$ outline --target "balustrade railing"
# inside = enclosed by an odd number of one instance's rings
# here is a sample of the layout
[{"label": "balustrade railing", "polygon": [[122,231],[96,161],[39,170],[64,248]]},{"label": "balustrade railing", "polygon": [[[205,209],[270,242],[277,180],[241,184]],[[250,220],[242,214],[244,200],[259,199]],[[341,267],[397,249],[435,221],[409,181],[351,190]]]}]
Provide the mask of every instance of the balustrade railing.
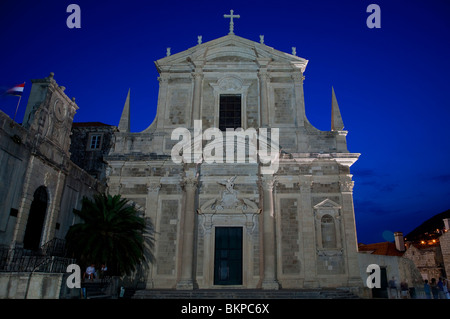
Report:
[{"label": "balustrade railing", "polygon": [[66,257],[65,240],[55,238],[45,244],[35,251],[25,249],[20,247],[12,248],[0,248],[0,272],[35,272],[33,271],[52,273],[59,273],[66,272],[66,269],[69,264],[77,263],[75,259]]}]

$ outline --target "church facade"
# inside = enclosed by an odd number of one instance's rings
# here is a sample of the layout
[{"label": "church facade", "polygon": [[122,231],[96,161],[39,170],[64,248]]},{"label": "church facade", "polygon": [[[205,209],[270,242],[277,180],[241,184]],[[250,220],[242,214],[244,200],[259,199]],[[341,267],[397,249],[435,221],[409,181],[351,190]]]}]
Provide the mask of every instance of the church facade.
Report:
[{"label": "church facade", "polygon": [[352,191],[353,183],[350,168],[360,154],[348,152],[344,127],[334,92],[332,92],[331,131],[319,131],[306,118],[303,87],[304,74],[308,61],[293,54],[282,52],[264,44],[263,38],[256,42],[235,35],[231,27],[229,35],[202,44],[200,37],[197,45],[182,52],[167,56],[155,62],[159,75],[159,92],[156,118],[143,132],[130,132],[130,94],[126,100],[112,149],[104,159],[108,162],[107,182],[110,194],[120,194],[134,202],[155,225],[156,237],[154,252],[156,259],[148,268],[146,288],[189,289],[225,288],[262,289],[335,287],[362,287],[357,256],[357,243]]}]

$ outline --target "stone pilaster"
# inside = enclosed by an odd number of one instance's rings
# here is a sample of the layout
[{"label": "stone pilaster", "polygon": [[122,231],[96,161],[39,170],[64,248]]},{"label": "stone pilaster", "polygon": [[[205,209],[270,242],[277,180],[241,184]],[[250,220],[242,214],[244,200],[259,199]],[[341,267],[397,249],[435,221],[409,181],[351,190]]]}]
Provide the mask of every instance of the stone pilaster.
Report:
[{"label": "stone pilaster", "polygon": [[198,181],[197,176],[185,176],[181,184],[185,193],[185,200],[183,222],[182,229],[181,254],[181,267],[176,289],[181,290],[191,290],[195,288],[195,282],[193,264],[194,266],[194,248],[195,226],[195,197]]},{"label": "stone pilaster", "polygon": [[164,111],[167,109],[166,105],[168,90],[168,85],[169,75],[166,73],[160,73],[162,74],[158,77],[159,85],[158,101],[157,116],[157,128],[163,128],[165,124],[165,115]]},{"label": "stone pilaster", "polygon": [[[49,203],[51,203],[48,208],[45,221],[43,228],[42,233],[41,245],[44,244],[54,238],[55,232],[55,227],[58,216],[60,212],[60,203],[62,198],[63,192],[64,187],[65,175],[58,171],[56,175],[55,171],[56,185],[54,191],[54,200]],[[44,185],[48,188],[52,186],[49,185]]]},{"label": "stone pilaster", "polygon": [[313,183],[313,179],[312,175],[300,175],[299,178],[300,198],[300,202],[303,221],[301,231],[303,235],[304,267],[305,280],[304,285],[305,288],[315,288],[317,287],[316,275],[317,268],[316,265],[316,259],[315,224],[311,196],[311,190]]},{"label": "stone pilaster", "polygon": [[263,230],[263,274],[262,289],[275,290],[279,289],[279,284],[277,280],[276,260],[275,227],[273,189],[276,182],[273,176],[265,176],[261,178],[260,183],[263,193],[263,212],[262,216]]},{"label": "stone pilaster", "polygon": [[269,124],[269,120],[268,97],[268,82],[270,81],[270,77],[268,73],[266,68],[261,68],[258,73],[260,88],[260,109],[261,121],[260,126],[262,127],[266,127],[270,126]]},{"label": "stone pilaster", "polygon": [[300,70],[293,72],[292,77],[294,84],[296,112],[296,125],[299,126],[304,126],[304,118],[306,117],[305,112],[304,104],[304,100],[303,83],[304,77]]},{"label": "stone pilaster", "polygon": [[[159,180],[157,181],[151,181],[147,182],[146,187],[147,185],[147,200],[146,207],[151,208],[157,207],[158,203],[158,197],[159,191],[161,188],[161,184]],[[149,209],[146,213],[146,217],[149,217],[155,219],[156,217],[155,213],[153,213],[157,211],[154,209]]]},{"label": "stone pilaster", "polygon": [[360,277],[358,267],[358,256],[357,239],[355,225],[355,221],[353,201],[353,192],[354,182],[351,174],[349,174],[340,176],[340,188],[342,199],[342,220],[344,231],[345,240],[346,250],[348,270],[348,281],[349,286],[360,286],[362,280]]},{"label": "stone pilaster", "polygon": [[194,126],[194,121],[196,120],[200,120],[201,118],[200,109],[201,111],[201,95],[202,87],[203,73],[201,68],[196,68],[195,72],[192,75],[194,79],[193,104],[192,118],[192,122],[191,125]]},{"label": "stone pilaster", "polygon": [[[158,200],[159,192],[161,188],[161,184],[159,180],[149,180],[147,183],[147,195],[146,204],[145,217],[150,218],[154,225],[157,218],[158,206]],[[154,274],[153,275],[154,269],[154,265],[150,262],[149,267],[147,274],[146,289],[150,289],[154,288],[154,284],[153,280]]]}]

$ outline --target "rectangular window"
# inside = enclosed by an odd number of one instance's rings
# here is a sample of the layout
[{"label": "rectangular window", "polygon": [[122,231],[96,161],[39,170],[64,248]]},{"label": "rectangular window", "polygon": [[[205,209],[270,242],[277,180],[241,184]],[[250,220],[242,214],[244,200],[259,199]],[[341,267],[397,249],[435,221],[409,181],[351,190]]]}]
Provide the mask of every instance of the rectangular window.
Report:
[{"label": "rectangular window", "polygon": [[241,127],[241,95],[220,95],[219,121],[219,129],[224,132],[228,128],[236,129]]},{"label": "rectangular window", "polygon": [[90,136],[90,147],[88,147],[92,150],[96,150],[100,149],[101,145],[101,141],[102,135],[100,134],[94,134]]}]

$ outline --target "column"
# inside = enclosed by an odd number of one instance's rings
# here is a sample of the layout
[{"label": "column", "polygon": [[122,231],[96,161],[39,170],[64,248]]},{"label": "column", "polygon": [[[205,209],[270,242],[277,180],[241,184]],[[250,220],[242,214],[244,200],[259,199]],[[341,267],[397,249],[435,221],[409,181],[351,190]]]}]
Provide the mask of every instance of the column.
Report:
[{"label": "column", "polygon": [[340,176],[340,188],[342,199],[342,206],[341,211],[342,215],[341,219],[343,231],[344,253],[347,258],[346,262],[348,269],[348,284],[350,287],[361,286],[362,279],[358,273],[358,252],[355,222],[353,200],[353,190],[354,182],[351,174],[345,174]]},{"label": "column", "polygon": [[262,288],[269,290],[279,290],[279,285],[276,274],[276,262],[275,229],[275,222],[274,209],[273,194],[274,180],[273,176],[265,176],[261,178],[260,183],[263,193],[263,212],[262,216],[263,230],[263,267],[264,271],[263,273],[264,277],[262,283]]},{"label": "column", "polygon": [[261,120],[260,127],[267,127],[269,126],[269,122],[268,117],[269,119],[268,108],[268,92],[267,85],[270,79],[269,75],[266,68],[261,68],[258,73],[260,88],[260,115]]},{"label": "column", "polygon": [[296,71],[292,73],[292,78],[294,82],[295,99],[296,109],[296,126],[300,127],[305,125],[304,124],[304,120],[306,116],[305,113],[304,96],[303,87],[303,83],[304,77],[301,71],[302,70],[296,70]]},{"label": "column", "polygon": [[193,269],[194,260],[195,214],[195,195],[198,181],[196,176],[188,176],[183,179],[182,183],[185,193],[184,218],[182,234],[180,244],[182,246],[181,259],[181,265],[180,274],[176,288],[179,290],[190,290],[194,289],[194,285],[195,283]]},{"label": "column", "polygon": [[[153,224],[153,227],[156,227],[155,221],[157,220],[158,204],[158,200],[159,192],[162,186],[159,179],[152,179],[147,182],[147,194],[145,214],[145,218],[149,218]],[[146,289],[154,289],[154,283],[153,279],[154,275],[154,265],[151,263],[148,264],[148,269],[146,283]]]},{"label": "column", "polygon": [[196,68],[195,72],[192,75],[194,79],[194,87],[193,98],[192,119],[192,124],[190,125],[194,126],[194,120],[200,120],[201,97],[202,81],[203,77],[203,73],[201,68]]},{"label": "column", "polygon": [[[158,101],[157,105],[156,124],[157,129],[163,129],[165,125],[165,119],[166,115],[165,113],[168,108],[167,104],[169,87],[169,79],[170,77],[168,72],[161,72],[158,78],[159,84]],[[164,140],[165,138],[169,139],[171,137],[164,137],[166,136],[155,134],[153,144],[155,147],[153,151],[157,153],[164,153],[163,147],[165,146]],[[128,153],[130,152],[129,148],[125,148],[129,150],[125,151]],[[149,126],[147,129],[151,127]]]},{"label": "column", "polygon": [[157,113],[157,128],[163,128],[165,124],[165,114],[167,97],[168,87],[169,74],[167,73],[161,73],[159,77],[158,76],[159,86],[158,100]]}]

